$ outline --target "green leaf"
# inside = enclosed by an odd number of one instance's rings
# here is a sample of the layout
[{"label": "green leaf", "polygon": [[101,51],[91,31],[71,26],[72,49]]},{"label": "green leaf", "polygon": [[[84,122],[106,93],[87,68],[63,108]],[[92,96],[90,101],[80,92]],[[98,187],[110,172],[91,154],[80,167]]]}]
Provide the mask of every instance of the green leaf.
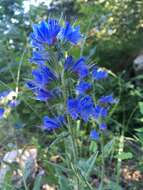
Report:
[{"label": "green leaf", "polygon": [[112,139],[112,140],[107,143],[104,147],[104,156],[107,157],[108,157],[110,153],[114,150],[115,144],[115,138]]},{"label": "green leaf", "polygon": [[107,186],[106,188],[105,186],[105,190],[124,190],[120,187],[122,186],[120,186],[114,182],[111,181]]},{"label": "green leaf", "polygon": [[94,167],[98,153],[97,151],[96,153],[91,156],[87,161],[86,163],[88,168],[86,175],[86,177],[89,177]]},{"label": "green leaf", "polygon": [[92,153],[98,152],[97,151],[97,142],[95,141],[91,141],[91,143],[89,149]]},{"label": "green leaf", "polygon": [[123,160],[132,159],[133,158],[133,154],[130,152],[124,152],[120,154],[120,156],[119,154],[117,158]]},{"label": "green leaf", "polygon": [[68,190],[66,189],[71,190],[72,190],[70,186],[70,184],[67,178],[63,176],[59,176],[59,180],[60,190]]},{"label": "green leaf", "polygon": [[41,188],[41,184],[42,176],[41,175],[37,175],[35,180],[33,190],[40,190]]},{"label": "green leaf", "polygon": [[143,114],[143,102],[139,102],[139,105],[140,113]]}]

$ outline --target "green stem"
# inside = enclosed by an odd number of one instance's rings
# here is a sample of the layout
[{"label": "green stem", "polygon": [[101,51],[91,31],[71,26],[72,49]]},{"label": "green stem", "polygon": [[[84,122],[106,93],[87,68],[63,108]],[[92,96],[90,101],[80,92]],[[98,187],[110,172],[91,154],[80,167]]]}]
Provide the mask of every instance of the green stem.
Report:
[{"label": "green stem", "polygon": [[104,186],[104,182],[105,170],[105,164],[104,151],[104,147],[103,136],[101,133],[101,159],[102,163],[101,174],[101,180],[99,188],[99,190],[103,190]]},{"label": "green stem", "polygon": [[[67,116],[67,122],[68,130],[71,140],[72,146],[73,160],[73,164],[76,165],[77,161],[77,150],[75,142],[75,138],[76,140],[75,135],[73,129],[72,130],[70,119],[68,114]],[[66,89],[65,83],[64,72],[64,68],[63,71],[61,75],[61,79],[63,92],[64,104],[65,109],[66,107],[66,103],[68,96]],[[75,177],[76,185],[74,186],[75,190],[80,190],[79,177],[78,179],[77,174]]]},{"label": "green stem", "polygon": [[122,161],[122,159],[120,157],[120,156],[123,152],[124,148],[124,129],[122,129],[122,133],[119,140],[119,146],[117,158],[117,169],[116,182],[118,186],[120,182],[121,169]]}]

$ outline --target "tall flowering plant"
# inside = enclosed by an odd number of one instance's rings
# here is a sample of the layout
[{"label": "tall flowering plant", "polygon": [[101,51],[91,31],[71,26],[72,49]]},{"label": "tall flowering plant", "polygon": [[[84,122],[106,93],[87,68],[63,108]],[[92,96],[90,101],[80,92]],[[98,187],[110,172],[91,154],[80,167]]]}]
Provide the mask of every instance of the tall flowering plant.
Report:
[{"label": "tall flowering plant", "polygon": [[[73,163],[75,167],[78,159],[78,145],[76,139],[76,129],[79,124],[82,126],[86,125],[90,126],[88,130],[91,141],[100,141],[107,128],[106,119],[111,107],[116,101],[111,94],[103,94],[99,96],[95,87],[102,80],[108,80],[108,71],[102,68],[100,68],[95,64],[89,64],[87,58],[82,56],[78,58],[73,57],[70,53],[70,49],[81,44],[84,37],[80,31],[80,27],[72,25],[68,22],[65,22],[62,26],[59,21],[55,19],[50,19],[47,21],[44,20],[38,24],[33,24],[33,31],[30,35],[30,42],[33,52],[30,61],[33,65],[32,75],[32,79],[28,80],[26,84],[28,88],[32,91],[36,100],[43,102],[48,106],[47,115],[43,116],[41,125],[41,129],[50,134],[60,131],[67,130],[71,140],[72,152],[71,159],[73,156]],[[80,189],[80,177],[77,176],[77,185]],[[92,188],[87,181],[86,185]],[[101,188],[103,184],[101,181]],[[102,177],[103,179],[103,172]]]}]

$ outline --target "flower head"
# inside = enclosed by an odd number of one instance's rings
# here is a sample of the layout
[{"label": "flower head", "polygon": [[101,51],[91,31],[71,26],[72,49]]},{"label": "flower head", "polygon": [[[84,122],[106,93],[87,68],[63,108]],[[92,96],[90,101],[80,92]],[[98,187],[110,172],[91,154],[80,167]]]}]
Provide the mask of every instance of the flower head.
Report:
[{"label": "flower head", "polygon": [[88,67],[85,62],[85,59],[82,57],[75,62],[72,56],[70,56],[65,60],[65,64],[64,66],[65,70],[68,70],[78,74],[80,78],[85,78],[88,74],[88,69],[89,71]]},{"label": "flower head", "polygon": [[4,108],[0,107],[0,119],[2,119],[5,111]]},{"label": "flower head", "polygon": [[47,101],[47,100],[52,98],[53,97],[51,93],[49,91],[42,89],[37,89],[35,92],[36,95],[36,99],[40,101]]},{"label": "flower head", "polygon": [[107,104],[109,103],[112,104],[116,103],[117,101],[118,100],[114,99],[112,95],[108,95],[106,96],[102,96],[99,100],[100,103]]},{"label": "flower head", "polygon": [[43,124],[42,128],[45,130],[52,131],[61,127],[61,125],[63,122],[63,117],[61,116],[59,116],[55,118],[50,118],[47,116],[46,115],[43,119]]},{"label": "flower head", "polygon": [[1,100],[9,95],[10,91],[2,91],[4,92],[0,92],[0,100]]},{"label": "flower head", "polygon": [[48,22],[44,21],[44,20],[39,24],[34,24],[33,27],[33,33],[31,35],[31,41],[33,46],[38,48],[41,49],[44,44],[52,45],[56,42],[57,36],[60,30],[60,26],[57,20],[53,19],[49,19]]},{"label": "flower head", "polygon": [[71,116],[73,120],[76,120],[78,117],[78,101],[79,100],[75,99],[68,98],[67,103],[67,110],[68,112]]},{"label": "flower head", "polygon": [[13,108],[17,106],[18,104],[19,106],[20,101],[18,100],[12,100],[10,101],[9,101],[8,105]]},{"label": "flower head", "polygon": [[105,130],[107,127],[106,123],[101,123],[99,126],[99,127],[101,130]]},{"label": "flower head", "polygon": [[48,52],[44,51],[33,51],[33,55],[32,56],[29,60],[31,61],[29,62],[35,63],[39,65],[44,65],[46,61],[50,60],[49,59],[49,55]]},{"label": "flower head", "polygon": [[99,135],[95,129],[94,129],[92,130],[91,130],[90,134],[90,138],[93,140],[98,140],[99,139]]},{"label": "flower head", "polygon": [[62,28],[60,32],[59,37],[62,39],[66,39],[66,40],[71,42],[72,44],[76,44],[81,40],[80,27],[81,26],[75,26],[77,27],[70,26],[72,25],[68,22],[66,22],[65,28]]},{"label": "flower head", "polygon": [[83,81],[80,81],[78,85],[76,87],[77,92],[80,94],[84,94],[89,90],[90,90],[92,86],[91,83]]},{"label": "flower head", "polygon": [[101,105],[96,105],[93,112],[93,117],[96,119],[102,118],[106,118],[108,110],[109,109],[99,106]]},{"label": "flower head", "polygon": [[92,115],[93,111],[94,105],[93,101],[91,97],[87,95],[87,96],[82,97],[78,98],[78,112],[79,112],[82,119],[86,122],[87,122]]},{"label": "flower head", "polygon": [[42,65],[42,66],[37,69],[36,69],[32,71],[32,76],[33,74],[36,83],[39,84],[41,85],[39,86],[43,86],[49,83],[50,81],[55,80],[56,80],[56,77],[54,73],[46,66]]},{"label": "flower head", "polygon": [[94,80],[100,80],[108,77],[108,75],[107,71],[104,70],[100,68],[94,68],[92,72],[92,76]]}]

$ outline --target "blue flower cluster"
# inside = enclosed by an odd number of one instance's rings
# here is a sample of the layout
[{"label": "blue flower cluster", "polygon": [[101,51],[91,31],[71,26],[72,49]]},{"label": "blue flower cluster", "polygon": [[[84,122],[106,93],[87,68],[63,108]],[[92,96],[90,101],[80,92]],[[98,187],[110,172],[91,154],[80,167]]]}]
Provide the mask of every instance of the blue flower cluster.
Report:
[{"label": "blue flower cluster", "polygon": [[[100,135],[100,131],[103,131],[107,128],[106,123],[106,118],[108,114],[111,104],[116,103],[116,101],[112,95],[103,96],[99,98],[96,102],[93,98],[93,83],[99,81],[108,77],[108,72],[104,69],[96,67],[92,68],[91,66],[87,65],[84,57],[80,57],[77,61],[71,56],[64,57],[66,56],[63,53],[62,59],[58,58],[58,62],[63,64],[62,71],[58,72],[52,68],[54,67],[49,66],[50,56],[49,47],[54,51],[60,51],[51,47],[51,46],[56,47],[59,43],[62,50],[62,45],[69,42],[70,44],[75,45],[81,40],[82,36],[80,33],[80,26],[74,27],[67,21],[63,27],[57,20],[53,19],[49,19],[48,22],[43,21],[39,24],[33,25],[33,32],[30,36],[31,42],[33,49],[33,54],[30,60],[32,63],[36,63],[36,68],[32,72],[33,79],[27,82],[27,87],[32,90],[35,95],[37,100],[44,101],[44,102],[49,101],[56,96],[56,93],[62,91],[61,86],[56,87],[56,89],[51,88],[51,83],[57,81],[59,82],[61,78],[61,73],[70,74],[73,78],[75,86],[73,94],[65,93],[70,95],[70,97],[65,97],[67,98],[66,103],[67,108],[65,114],[64,112],[64,117],[60,115],[60,116],[50,118],[48,115],[43,118],[43,129],[48,131],[52,131],[61,127],[61,126],[66,124],[66,118],[67,114],[70,115],[73,120],[77,120],[81,119],[85,122],[95,121],[99,127],[99,132],[97,132],[97,129],[92,129],[90,133],[91,139],[97,140]],[[57,54],[60,52],[56,52]],[[62,92],[63,94],[66,92]],[[58,66],[61,67],[61,65]]]},{"label": "blue flower cluster", "polygon": [[16,99],[16,93],[13,91],[2,91],[4,92],[0,92],[0,119],[1,119],[3,118],[5,113],[8,107],[9,108],[13,108],[17,106],[20,102],[17,100]]}]

